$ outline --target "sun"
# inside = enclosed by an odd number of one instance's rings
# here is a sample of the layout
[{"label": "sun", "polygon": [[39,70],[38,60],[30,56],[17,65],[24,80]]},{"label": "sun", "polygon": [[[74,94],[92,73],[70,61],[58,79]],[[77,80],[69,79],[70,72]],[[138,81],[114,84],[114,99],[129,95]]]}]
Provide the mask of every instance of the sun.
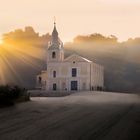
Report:
[{"label": "sun", "polygon": [[3,43],[3,40],[1,38],[0,40],[0,45],[4,44]]}]

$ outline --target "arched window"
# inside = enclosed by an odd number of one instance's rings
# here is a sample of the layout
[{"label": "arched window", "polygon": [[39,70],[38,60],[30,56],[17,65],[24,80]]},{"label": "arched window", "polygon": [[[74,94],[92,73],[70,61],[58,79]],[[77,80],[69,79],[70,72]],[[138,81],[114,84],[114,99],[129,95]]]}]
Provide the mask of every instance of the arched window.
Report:
[{"label": "arched window", "polygon": [[55,79],[56,75],[56,71],[53,71],[53,76]]},{"label": "arched window", "polygon": [[42,80],[42,77],[39,77],[38,79],[38,83],[41,84]]},{"label": "arched window", "polygon": [[56,53],[54,52],[52,52],[52,58],[56,58]]}]

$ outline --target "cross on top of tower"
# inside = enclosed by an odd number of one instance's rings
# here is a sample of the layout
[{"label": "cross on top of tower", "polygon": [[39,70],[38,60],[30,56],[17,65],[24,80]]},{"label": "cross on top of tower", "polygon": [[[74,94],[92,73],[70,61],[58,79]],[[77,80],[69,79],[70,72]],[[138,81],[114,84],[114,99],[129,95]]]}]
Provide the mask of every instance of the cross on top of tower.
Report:
[{"label": "cross on top of tower", "polygon": [[54,15],[54,25],[56,25],[56,17]]}]

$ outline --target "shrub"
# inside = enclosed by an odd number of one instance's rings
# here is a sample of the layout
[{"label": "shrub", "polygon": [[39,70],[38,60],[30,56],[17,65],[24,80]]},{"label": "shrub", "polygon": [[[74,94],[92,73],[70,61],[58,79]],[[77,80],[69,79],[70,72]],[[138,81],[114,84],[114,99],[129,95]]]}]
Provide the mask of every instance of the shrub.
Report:
[{"label": "shrub", "polygon": [[11,105],[15,103],[17,99],[17,101],[22,101],[29,100],[29,95],[28,95],[26,90],[25,88],[21,88],[17,86],[11,86],[8,85],[4,86],[0,86],[0,105]]}]

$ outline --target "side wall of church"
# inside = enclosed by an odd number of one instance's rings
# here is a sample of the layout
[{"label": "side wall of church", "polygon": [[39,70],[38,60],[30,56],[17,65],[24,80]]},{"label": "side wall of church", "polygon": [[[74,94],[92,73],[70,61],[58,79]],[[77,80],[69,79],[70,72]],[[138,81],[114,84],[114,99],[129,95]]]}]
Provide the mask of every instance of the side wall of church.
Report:
[{"label": "side wall of church", "polygon": [[92,68],[92,71],[91,78],[92,76],[91,80],[92,78],[91,82],[92,80],[92,84],[94,87],[92,88],[96,89],[100,87],[102,87],[103,89],[104,85],[104,68],[102,66],[95,63],[92,63],[91,70]]}]

